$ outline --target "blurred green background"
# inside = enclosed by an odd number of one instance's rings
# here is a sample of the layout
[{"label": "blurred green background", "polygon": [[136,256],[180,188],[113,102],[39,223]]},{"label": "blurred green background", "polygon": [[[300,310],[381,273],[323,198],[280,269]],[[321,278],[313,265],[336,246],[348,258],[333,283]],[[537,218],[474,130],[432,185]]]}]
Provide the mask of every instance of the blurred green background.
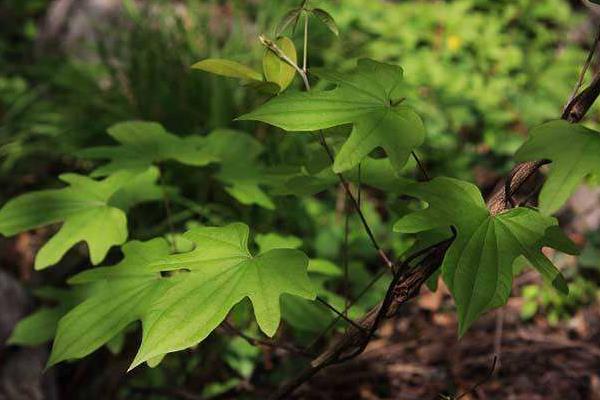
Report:
[{"label": "blurred green background", "polygon": [[[75,152],[85,147],[112,143],[105,130],[116,122],[135,119],[158,121],[176,135],[207,134],[216,128],[233,128],[248,131],[265,146],[259,161],[268,165],[311,156],[310,138],[284,134],[251,124],[231,121],[265,100],[264,96],[239,86],[237,82],[190,69],[191,64],[204,58],[229,58],[259,69],[263,50],[257,38],[261,32],[272,36],[278,21],[297,1],[136,1],[87,0],[79,2],[40,0],[3,0],[0,9],[0,203],[27,190],[56,186],[55,175],[65,171],[89,171],[92,166],[76,157]],[[548,120],[558,118],[574,86],[599,20],[582,2],[562,0],[466,0],[444,1],[317,0],[311,3],[329,10],[340,28],[339,38],[319,24],[311,26],[309,55],[310,65],[352,69],[357,58],[366,57],[402,65],[410,90],[410,100],[424,120],[427,131],[426,144],[418,151],[431,175],[446,175],[474,181],[487,192],[512,165],[512,154],[526,138],[529,128]],[[260,233],[279,226],[281,233],[299,235],[312,254],[342,264],[346,256],[354,261],[351,289],[355,294],[374,273],[372,252],[357,220],[350,223],[349,245],[344,243],[344,225],[335,204],[340,196],[333,192],[316,199],[279,198],[276,211],[242,205],[228,197],[210,172],[171,166],[165,173],[165,182],[178,187],[182,195],[175,203],[175,221],[178,227],[193,217],[212,224],[243,220]],[[160,368],[136,373],[118,395],[128,399],[139,394],[130,388],[141,383],[183,385],[195,376],[207,396],[222,393],[254,375],[253,385],[266,378],[255,371],[264,369],[259,352],[240,341],[220,342],[214,337],[201,347],[216,346],[218,355],[205,351],[202,358],[168,357]],[[576,287],[574,298],[561,301],[536,286],[526,290],[522,318],[530,319],[540,310],[549,311],[555,323],[597,297],[598,265],[592,260],[595,279],[584,279],[576,266],[567,274]],[[134,210],[135,237],[142,238],[165,233],[164,214],[160,205],[150,205]],[[365,212],[386,245],[399,253],[409,244],[390,235],[384,206],[374,201],[365,204]],[[319,313],[288,320],[297,340],[307,342],[310,335],[302,328],[307,319],[318,320],[324,316]],[[361,305],[366,307],[380,299],[386,285],[382,284]],[[79,389],[80,398],[90,398],[94,385],[106,384],[90,378],[89,387]],[[192,373],[211,360],[217,365],[199,377]],[[590,111],[588,123],[595,125],[599,115],[596,106]],[[277,381],[286,375],[283,368],[268,379]],[[301,50],[302,34],[292,35],[297,48]],[[401,212],[388,198],[389,213]],[[43,278],[60,284],[64,275]],[[232,381],[226,368],[236,370]],[[580,232],[594,239],[594,233]],[[350,254],[342,254],[347,245]]]}]

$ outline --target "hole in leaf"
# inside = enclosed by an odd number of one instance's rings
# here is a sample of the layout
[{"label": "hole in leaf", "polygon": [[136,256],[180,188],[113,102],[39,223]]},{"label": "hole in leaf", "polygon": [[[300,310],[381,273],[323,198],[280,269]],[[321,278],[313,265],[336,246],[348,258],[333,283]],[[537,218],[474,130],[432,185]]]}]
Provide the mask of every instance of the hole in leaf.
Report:
[{"label": "hole in leaf", "polygon": [[183,273],[187,273],[191,272],[191,270],[187,268],[178,268],[180,269],[172,270],[160,271],[160,273],[161,277],[166,278],[172,277]]}]

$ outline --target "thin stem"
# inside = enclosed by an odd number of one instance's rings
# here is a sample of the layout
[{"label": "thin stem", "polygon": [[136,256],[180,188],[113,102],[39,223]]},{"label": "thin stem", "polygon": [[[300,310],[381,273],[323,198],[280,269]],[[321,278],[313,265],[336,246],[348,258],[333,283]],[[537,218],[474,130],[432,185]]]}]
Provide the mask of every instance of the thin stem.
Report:
[{"label": "thin stem", "polygon": [[337,363],[340,363],[351,359],[362,353],[375,334],[383,319],[387,317],[388,311],[393,302],[396,295],[397,286],[405,273],[410,271],[411,263],[421,257],[437,251],[440,248],[447,247],[456,238],[453,237],[420,250],[414,253],[401,262],[397,271],[394,271],[394,275],[392,281],[388,287],[385,297],[378,310],[374,320],[370,328],[367,336],[363,340],[361,345],[354,351],[348,355],[338,359]]},{"label": "thin stem", "polygon": [[[345,313],[364,296],[379,279],[384,276],[387,270],[381,270],[365,287],[358,295],[358,296],[349,303],[344,310],[344,314]],[[325,329],[314,339],[311,342],[305,349],[310,349],[342,318],[338,316],[333,319]]]},{"label": "thin stem", "polygon": [[[382,259],[388,268],[393,269],[394,264],[387,256],[380,246],[373,233],[363,213],[357,200],[352,193],[348,182],[342,174],[338,173],[337,175],[346,193],[359,217],[368,236],[381,259]],[[333,164],[334,160],[333,152],[325,140],[322,129],[319,134],[321,144],[325,150],[332,164]]]},{"label": "thin stem", "polygon": [[306,72],[301,68],[292,60],[278,47],[276,43],[260,34],[259,39],[263,45],[273,52],[280,58],[294,68],[298,72],[302,79],[305,87],[308,90],[310,90],[310,84],[308,80]]},{"label": "thin stem", "polygon": [[426,181],[430,181],[431,179],[426,170],[424,166],[416,154],[415,151],[412,151],[411,153],[418,166],[418,167],[426,180]]},{"label": "thin stem", "polygon": [[496,369],[497,359],[498,358],[494,356],[493,361],[492,359],[492,364],[485,377],[479,381],[468,390],[459,395],[454,399],[457,400],[461,399],[471,393],[474,393],[477,388],[487,381],[493,376]]},{"label": "thin stem", "polygon": [[303,68],[302,68],[305,74],[307,73],[307,62],[308,56],[307,58],[308,40],[308,23],[309,17],[307,12],[304,12],[304,27],[303,58]]},{"label": "thin stem", "polygon": [[504,308],[499,308],[496,312],[496,322],[494,338],[494,357],[497,362],[497,367],[500,367],[502,342],[503,327],[504,321]]},{"label": "thin stem", "polygon": [[242,338],[251,345],[256,347],[263,346],[273,348],[277,348],[282,349],[288,352],[298,354],[311,359],[314,355],[307,351],[296,347],[292,345],[281,344],[277,343],[267,340],[255,338],[246,334],[237,328],[227,321],[224,321],[222,326],[234,334]]},{"label": "thin stem", "polygon": [[347,209],[347,201],[344,201],[344,212],[345,218],[344,231],[343,254],[343,261],[344,273],[343,288],[345,303],[345,308],[343,313],[347,318],[347,310],[349,299],[349,275],[348,271],[349,261],[349,245],[348,241],[349,233],[349,221],[350,215]]},{"label": "thin stem", "polygon": [[357,203],[360,209],[361,205],[361,199],[362,179],[362,163],[359,163],[358,166],[358,171],[357,194]]},{"label": "thin stem", "polygon": [[162,192],[163,198],[163,204],[169,229],[171,236],[170,242],[172,249],[171,249],[173,253],[177,253],[177,247],[175,235],[175,231],[173,222],[171,206],[170,205],[170,201],[166,187],[164,181],[164,177],[162,169],[159,168],[160,184]]},{"label": "thin stem", "polygon": [[563,110],[563,111],[567,110],[573,101],[577,96],[583,84],[584,79],[587,72],[591,64],[592,60],[597,48],[600,41],[600,27],[598,27],[596,36],[592,45],[589,50],[587,58],[585,63],[580,73],[579,78],[573,91]]},{"label": "thin stem", "polygon": [[343,319],[349,324],[355,327],[356,329],[363,330],[363,328],[347,317],[341,312],[336,309],[336,308],[320,297],[317,297],[316,300],[332,311],[339,317]]}]

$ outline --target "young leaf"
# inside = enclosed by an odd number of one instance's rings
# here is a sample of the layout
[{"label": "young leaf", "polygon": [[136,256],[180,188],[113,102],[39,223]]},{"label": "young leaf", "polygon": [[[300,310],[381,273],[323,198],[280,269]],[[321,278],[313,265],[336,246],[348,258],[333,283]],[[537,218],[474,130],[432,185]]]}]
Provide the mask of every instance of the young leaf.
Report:
[{"label": "young leaf", "polygon": [[[278,85],[281,92],[289,86],[293,79],[296,71],[291,65],[284,61],[272,51],[268,49],[266,49],[262,60],[265,79]],[[276,39],[275,44],[295,63],[297,60],[297,56],[295,47],[292,41],[287,37],[283,36]]]},{"label": "young leaf", "polygon": [[330,31],[337,36],[339,36],[339,30],[332,16],[326,11],[320,8],[315,8],[311,10],[312,15],[319,19]]},{"label": "young leaf", "polygon": [[295,26],[297,25],[299,18],[302,12],[302,8],[298,7],[300,8],[295,8],[287,12],[281,20],[277,26],[276,31],[276,36],[280,36],[290,25],[294,26],[293,30],[295,30]]},{"label": "young leaf", "polygon": [[262,75],[257,71],[256,71],[251,68],[237,62],[225,59],[207,59],[198,62],[192,65],[192,68],[201,70],[222,76],[243,79],[253,81],[262,81],[263,79]]},{"label": "young leaf", "polygon": [[558,210],[575,190],[577,185],[588,175],[600,173],[600,132],[595,131],[578,124],[572,124],[563,120],[558,120],[546,123],[533,129],[529,138],[517,152],[515,156],[518,161],[526,161],[540,159],[548,159],[552,160],[548,177],[540,193],[540,208],[542,212],[550,214]]},{"label": "young leaf", "polygon": [[6,203],[0,210],[0,233],[6,236],[11,236],[20,232],[63,221],[61,229],[40,249],[35,258],[35,269],[42,269],[57,263],[71,247],[82,241],[87,243],[91,260],[94,266],[103,260],[110,247],[124,243],[127,237],[127,222],[125,212],[111,203],[111,199],[116,195],[120,200],[120,206],[132,205],[123,198],[147,198],[147,196],[136,196],[132,192],[128,194],[118,193],[130,182],[135,179],[137,174],[123,172],[112,175],[101,181],[96,181],[85,176],[76,174],[65,174],[58,176],[62,181],[70,185],[66,188],[31,192],[15,198]]},{"label": "young leaf", "polygon": [[412,150],[424,141],[424,126],[419,116],[410,108],[401,104],[404,93],[402,71],[400,67],[367,59],[358,60],[357,69],[350,73],[342,73],[324,70],[314,70],[317,76],[339,85],[336,89],[328,91],[316,91],[297,93],[286,93],[272,99],[254,111],[237,118],[241,120],[256,120],[265,122],[289,131],[312,131],[350,123],[354,126],[349,138],[336,156],[333,168],[336,173],[348,170],[360,163],[373,149],[380,147],[385,150],[395,170],[399,171],[405,164]]},{"label": "young leaf", "polygon": [[542,246],[549,246],[571,254],[577,251],[570,242],[556,227],[556,220],[528,208],[516,208],[494,216],[489,213],[477,187],[469,183],[449,178],[437,178],[432,181],[411,185],[404,192],[428,202],[428,208],[402,217],[393,227],[397,231],[412,233],[425,231],[446,226],[456,226],[457,236],[445,255],[442,266],[442,275],[456,302],[459,321],[459,334],[463,335],[470,325],[485,311],[505,304],[511,291],[513,261],[523,255],[540,273],[545,281],[564,293],[568,292],[567,285],[559,271],[541,252]]},{"label": "young leaf", "polygon": [[129,121],[115,124],[108,129],[108,134],[120,144],[119,146],[106,146],[89,148],[78,152],[81,157],[92,159],[110,159],[109,163],[98,168],[93,172],[92,176],[106,176],[115,172],[125,170],[140,172],[145,170],[154,163],[169,160],[175,160],[183,164],[195,166],[204,166],[219,159],[204,146],[204,138],[197,136],[191,136],[184,138],[179,137],[168,132],[159,123],[140,121]]},{"label": "young leaf", "polygon": [[49,363],[51,365],[66,359],[82,357],[92,352],[133,321],[142,320],[143,340],[131,368],[164,354],[194,346],[208,336],[224,319],[232,307],[247,297],[251,300],[258,325],[265,334],[273,336],[280,321],[279,297],[284,293],[311,299],[316,295],[306,273],[308,259],[301,251],[289,249],[274,249],[252,256],[247,247],[249,231],[247,225],[236,223],[222,228],[202,227],[189,230],[182,236],[196,245],[189,253],[171,254],[165,240],[157,239],[147,242],[131,242],[123,247],[125,257],[121,263],[113,267],[98,268],[86,271],[71,279],[70,283],[104,282],[104,286],[87,300],[72,310],[61,320]]}]

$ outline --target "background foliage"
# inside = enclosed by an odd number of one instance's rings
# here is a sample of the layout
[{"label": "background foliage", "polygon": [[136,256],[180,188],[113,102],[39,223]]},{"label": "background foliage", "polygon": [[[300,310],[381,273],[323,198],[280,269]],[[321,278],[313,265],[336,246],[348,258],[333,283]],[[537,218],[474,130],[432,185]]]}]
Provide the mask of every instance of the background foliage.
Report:
[{"label": "background foliage", "polygon": [[[306,180],[306,174],[320,171],[327,161],[310,135],[287,135],[274,128],[234,119],[264,102],[266,95],[239,85],[237,81],[214,76],[189,68],[200,59],[229,58],[260,71],[264,49],[256,39],[261,32],[271,35],[285,11],[298,5],[293,1],[158,1],[145,8],[127,0],[113,12],[97,18],[78,33],[69,20],[58,35],[48,28],[50,1],[8,1],[0,5],[0,175],[0,203],[26,191],[63,188],[54,177],[65,172],[104,174],[91,159],[109,159],[113,163],[125,163],[131,153],[153,153],[147,148],[131,149],[118,138],[119,122],[135,120],[154,121],[165,127],[157,136],[180,143],[181,150],[170,154],[155,152],[139,170],[156,165],[147,172],[153,190],[126,194],[110,203],[117,186],[103,197],[112,210],[128,209],[129,239],[144,240],[171,232],[166,213],[170,213],[175,232],[194,232],[198,225],[222,225],[239,220],[252,227],[251,253],[256,254],[276,248],[300,248],[310,256],[309,270],[318,294],[340,309],[378,273],[378,263],[357,218],[350,218],[345,227],[343,194],[339,190],[320,191],[320,183]],[[316,1],[334,16],[340,36],[332,34],[326,25],[311,22],[310,65],[352,70],[357,58],[367,57],[403,66],[408,100],[425,122],[427,134],[419,153],[431,174],[466,179],[489,191],[512,163],[512,154],[526,140],[528,129],[558,116],[574,85],[592,33],[584,7],[562,0],[537,0],[376,1],[346,0],[338,2]],[[137,369],[104,394],[116,398],[149,398],[141,388],[187,387],[209,397],[248,385],[273,385],[299,367],[294,359],[275,353],[276,369],[264,360],[271,356],[229,332],[217,331],[195,349],[146,362],[159,367]],[[77,246],[66,254],[59,270],[32,272],[32,252],[56,232],[50,226],[23,237],[24,249],[5,239],[1,266],[21,278],[39,306],[17,343],[40,344],[53,336],[58,318],[82,300],[94,297],[94,285],[66,290],[65,278],[87,268],[86,250]],[[522,318],[529,321],[541,311],[557,324],[598,297],[598,271],[596,234],[582,228],[578,233],[587,243],[585,265],[567,264],[565,272],[572,293],[565,298],[536,283],[523,288]],[[380,165],[364,166],[361,180],[379,189],[364,193],[363,209],[379,240],[398,255],[412,245],[411,237],[392,233],[393,222],[415,207],[411,202],[397,202],[390,194],[403,183],[387,179]],[[284,325],[278,336],[306,346],[334,318],[329,309],[284,295],[282,305]],[[69,377],[79,368],[96,370],[114,360],[131,361],[140,327],[129,325],[125,334],[107,339],[110,358],[104,349],[80,367],[75,364],[60,365],[57,375]],[[245,301],[233,309],[230,319],[252,336],[260,334]],[[384,278],[351,309],[355,317],[382,298],[386,287]],[[105,376],[88,376],[86,384],[74,389],[76,398],[92,398],[107,381]],[[184,149],[206,142],[218,159],[205,158],[200,165],[189,162]],[[292,190],[319,194],[314,197],[277,196]],[[119,251],[113,248],[105,260],[110,265],[121,259]],[[302,49],[300,28],[292,37],[297,49]],[[588,124],[595,127],[599,112],[593,108]],[[343,284],[343,268],[348,263],[349,285]],[[558,215],[563,223],[575,219],[567,212]],[[186,235],[170,239],[184,248]],[[274,167],[284,162],[293,169],[287,172]],[[333,176],[320,176],[327,187]],[[28,338],[26,333],[38,330],[39,334]],[[121,233],[112,242],[123,243]],[[291,87],[301,87],[298,77]]]}]

